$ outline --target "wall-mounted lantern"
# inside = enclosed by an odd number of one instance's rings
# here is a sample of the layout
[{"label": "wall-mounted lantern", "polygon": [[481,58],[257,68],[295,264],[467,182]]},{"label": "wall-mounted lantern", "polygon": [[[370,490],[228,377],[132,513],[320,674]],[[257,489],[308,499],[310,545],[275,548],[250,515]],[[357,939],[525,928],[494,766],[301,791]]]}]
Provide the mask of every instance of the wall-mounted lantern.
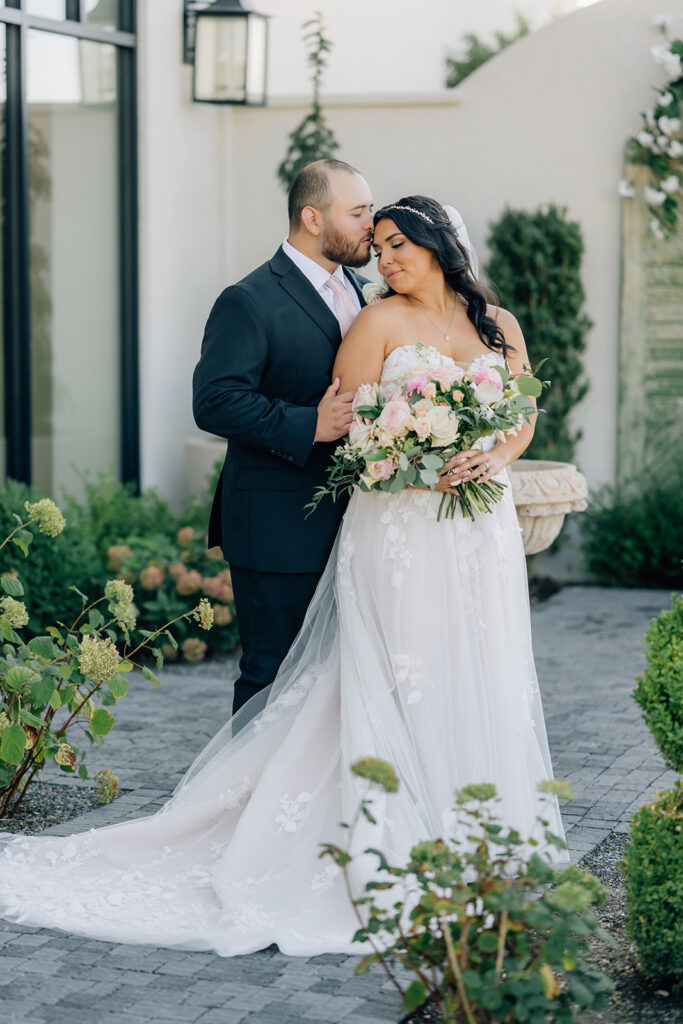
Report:
[{"label": "wall-mounted lantern", "polygon": [[184,0],[184,61],[193,64],[193,101],[224,104],[264,105],[266,101],[266,83],[268,36],[268,17],[254,10],[248,0],[215,0],[209,3],[202,0]]}]

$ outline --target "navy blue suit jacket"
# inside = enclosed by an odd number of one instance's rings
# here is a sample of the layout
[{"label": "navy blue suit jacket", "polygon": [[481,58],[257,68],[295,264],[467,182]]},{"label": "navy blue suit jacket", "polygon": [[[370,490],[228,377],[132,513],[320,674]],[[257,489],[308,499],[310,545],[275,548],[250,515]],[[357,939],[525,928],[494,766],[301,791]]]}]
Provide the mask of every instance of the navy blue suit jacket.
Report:
[{"label": "navy blue suit jacket", "polygon": [[[209,528],[209,547],[220,543],[227,561],[241,568],[274,572],[320,572],[324,568],[347,503],[325,499],[307,520],[304,511],[316,487],[326,481],[326,471],[336,444],[313,443],[317,422],[317,406],[329,384],[341,336],[338,321],[311,283],[280,248],[272,259],[220,294],[207,321],[199,360],[193,378],[193,408],[196,424],[203,430],[229,439],[227,454],[214,499]],[[361,289],[364,279],[344,268],[363,305]]]}]

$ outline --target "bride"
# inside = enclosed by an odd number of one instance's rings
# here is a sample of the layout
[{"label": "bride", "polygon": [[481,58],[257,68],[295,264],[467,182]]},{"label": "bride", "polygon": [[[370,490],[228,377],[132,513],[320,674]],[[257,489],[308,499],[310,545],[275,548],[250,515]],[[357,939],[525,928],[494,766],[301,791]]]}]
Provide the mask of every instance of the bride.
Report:
[{"label": "bride", "polygon": [[[471,782],[494,782],[501,798],[500,812],[506,824],[530,835],[540,805],[535,783],[552,775],[532,650],[524,553],[510,488],[490,515],[436,521],[442,494],[413,487],[397,494],[354,492],[328,564],[299,633],[266,699],[253,698],[201,752],[167,803],[156,815],[67,837],[2,837],[0,856],[0,917],[27,925],[52,927],[104,940],[243,954],[276,943],[285,954],[359,953],[350,940],[357,926],[337,866],[319,858],[320,843],[341,841],[339,822],[350,819],[357,805],[359,783],[349,766],[360,757],[373,756],[392,762],[402,782],[398,793],[375,800],[377,824],[365,823],[357,843],[383,849],[391,863],[402,863],[417,840],[459,834],[451,809],[455,790]],[[511,313],[487,305],[470,267],[469,254],[443,208],[433,200],[411,195],[375,214],[374,247],[389,295],[360,312],[340,347],[334,372],[345,391],[376,380],[385,397],[410,374],[456,363],[463,368],[506,361],[517,374],[528,360],[521,330]],[[461,454],[435,489],[455,493],[461,479],[507,479],[506,466],[529,445],[534,427],[526,425],[515,439]],[[563,835],[557,802],[544,812],[554,833]]]}]

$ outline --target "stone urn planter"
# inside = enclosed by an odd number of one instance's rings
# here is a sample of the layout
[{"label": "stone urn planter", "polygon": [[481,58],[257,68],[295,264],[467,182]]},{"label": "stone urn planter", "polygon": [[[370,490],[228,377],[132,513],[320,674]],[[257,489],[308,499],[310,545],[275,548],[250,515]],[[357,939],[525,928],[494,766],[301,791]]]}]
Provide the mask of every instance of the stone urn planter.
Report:
[{"label": "stone urn planter", "polygon": [[520,459],[508,466],[515,505],[523,537],[524,549],[527,555],[535,554],[548,548],[559,534],[566,513],[585,510],[588,490],[586,480],[573,464],[552,461]]},{"label": "stone urn planter", "polygon": [[206,490],[208,477],[213,473],[215,462],[219,459],[224,460],[227,446],[227,440],[206,434],[189,437],[185,441],[185,467],[188,492],[190,496],[198,496]]}]

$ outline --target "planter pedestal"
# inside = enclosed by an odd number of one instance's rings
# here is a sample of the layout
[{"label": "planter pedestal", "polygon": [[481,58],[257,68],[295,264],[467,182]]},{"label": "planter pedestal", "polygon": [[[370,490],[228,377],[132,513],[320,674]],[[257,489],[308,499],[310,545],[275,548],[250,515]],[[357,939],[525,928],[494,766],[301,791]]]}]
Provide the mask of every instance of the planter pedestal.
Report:
[{"label": "planter pedestal", "polygon": [[520,459],[508,466],[514,500],[523,537],[525,554],[535,554],[548,548],[559,534],[566,513],[585,510],[588,490],[586,480],[573,464],[552,461]]},{"label": "planter pedestal", "polygon": [[188,492],[191,497],[202,495],[207,487],[207,479],[213,472],[215,462],[219,459],[224,459],[228,443],[223,439],[207,435],[197,435],[185,439],[185,467]]}]

